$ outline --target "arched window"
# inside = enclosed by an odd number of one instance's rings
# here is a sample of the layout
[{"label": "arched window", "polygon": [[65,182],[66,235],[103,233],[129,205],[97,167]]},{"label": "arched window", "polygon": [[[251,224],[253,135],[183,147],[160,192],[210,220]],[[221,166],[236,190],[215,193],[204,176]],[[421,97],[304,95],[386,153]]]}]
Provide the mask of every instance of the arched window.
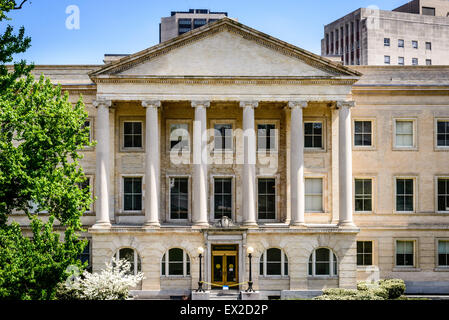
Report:
[{"label": "arched window", "polygon": [[271,248],[266,250],[265,250],[260,259],[260,275],[265,276],[271,276],[275,275],[280,276],[288,276],[288,259],[284,252],[280,249],[276,248]]},{"label": "arched window", "polygon": [[338,272],[337,259],[335,254],[330,249],[326,248],[319,248],[314,250],[310,256],[309,260],[309,264],[308,271],[309,276],[337,276]]},{"label": "arched window", "polygon": [[162,276],[190,276],[190,259],[187,253],[183,249],[177,248],[172,248],[165,253],[162,258],[161,265],[161,272]]},{"label": "arched window", "polygon": [[124,259],[130,262],[131,264],[130,273],[135,275],[139,272],[141,271],[141,260],[136,250],[135,250],[131,248],[122,248],[117,251],[115,255],[117,260],[118,259]]}]

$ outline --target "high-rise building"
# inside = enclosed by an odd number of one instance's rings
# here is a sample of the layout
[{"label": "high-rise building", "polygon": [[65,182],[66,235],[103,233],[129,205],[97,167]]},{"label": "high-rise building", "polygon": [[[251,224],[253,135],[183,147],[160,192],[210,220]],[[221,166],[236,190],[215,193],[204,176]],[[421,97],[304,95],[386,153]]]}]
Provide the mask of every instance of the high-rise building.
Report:
[{"label": "high-rise building", "polygon": [[162,17],[161,22],[159,26],[159,42],[163,42],[176,37],[182,34],[202,26],[208,23],[211,23],[228,16],[228,12],[213,12],[208,9],[189,9],[189,11],[172,11],[170,17]]},{"label": "high-rise building", "polygon": [[322,41],[322,56],[340,58],[344,65],[449,65],[449,4],[448,0],[415,0],[391,11],[380,10],[376,8],[361,8],[329,24],[324,27],[324,37]]}]

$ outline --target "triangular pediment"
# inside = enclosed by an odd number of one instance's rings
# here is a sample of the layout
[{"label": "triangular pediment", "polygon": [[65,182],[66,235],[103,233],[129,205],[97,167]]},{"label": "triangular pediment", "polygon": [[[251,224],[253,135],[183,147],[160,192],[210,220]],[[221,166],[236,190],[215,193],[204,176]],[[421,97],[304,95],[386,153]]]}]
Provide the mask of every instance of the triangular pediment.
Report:
[{"label": "triangular pediment", "polygon": [[283,78],[287,77],[300,78],[339,78],[356,77],[360,75],[355,71],[257,31],[232,20],[227,17],[214,23],[195,30],[173,39],[106,65],[90,74],[91,78],[118,77],[122,78],[149,77],[264,77]]}]

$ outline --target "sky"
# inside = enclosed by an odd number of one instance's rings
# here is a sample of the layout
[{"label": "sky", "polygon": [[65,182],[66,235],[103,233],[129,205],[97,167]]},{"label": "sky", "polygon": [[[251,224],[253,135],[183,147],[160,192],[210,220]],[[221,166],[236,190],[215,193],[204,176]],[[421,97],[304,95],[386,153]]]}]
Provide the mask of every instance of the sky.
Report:
[{"label": "sky", "polygon": [[[320,54],[324,27],[327,24],[361,7],[375,6],[383,10],[392,10],[408,0],[317,0],[312,1],[296,0],[224,0],[220,1],[216,0],[28,0],[21,9],[9,14],[11,21],[1,23],[0,30],[4,31],[6,24],[10,24],[17,28],[24,25],[26,34],[32,38],[32,46],[25,54],[17,55],[15,60],[24,59],[37,65],[48,64],[102,64],[104,54],[130,54],[158,44],[160,18],[170,16],[170,11],[186,11],[191,8],[227,12],[229,16],[248,26],[314,53]],[[79,28],[74,24],[73,15],[76,11],[70,10],[74,6],[79,9]]]}]

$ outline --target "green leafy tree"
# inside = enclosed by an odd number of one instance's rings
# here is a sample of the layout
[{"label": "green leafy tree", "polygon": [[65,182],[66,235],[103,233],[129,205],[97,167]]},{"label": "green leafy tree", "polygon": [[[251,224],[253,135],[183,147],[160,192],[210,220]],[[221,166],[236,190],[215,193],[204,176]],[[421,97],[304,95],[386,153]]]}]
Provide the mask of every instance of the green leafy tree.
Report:
[{"label": "green leafy tree", "polygon": [[[89,145],[89,128],[83,128],[87,117],[82,98],[74,105],[70,102],[67,93],[63,93],[60,86],[56,86],[42,76],[37,81],[31,74],[32,66],[27,66],[24,61],[8,66],[13,60],[13,55],[25,51],[30,45],[30,39],[24,36],[23,26],[16,35],[12,27],[8,26],[0,36],[0,299],[54,299],[57,284],[67,277],[66,268],[71,265],[82,266],[78,258],[87,242],[78,240],[77,232],[82,230],[80,217],[91,205],[90,189],[80,187],[86,179],[79,163],[80,155],[78,151]],[[8,19],[6,15],[12,10],[20,9],[26,0],[19,4],[11,0],[0,0],[0,23]],[[24,228],[13,222],[16,213],[24,213],[29,217],[29,228],[27,236],[23,234]]]}]

